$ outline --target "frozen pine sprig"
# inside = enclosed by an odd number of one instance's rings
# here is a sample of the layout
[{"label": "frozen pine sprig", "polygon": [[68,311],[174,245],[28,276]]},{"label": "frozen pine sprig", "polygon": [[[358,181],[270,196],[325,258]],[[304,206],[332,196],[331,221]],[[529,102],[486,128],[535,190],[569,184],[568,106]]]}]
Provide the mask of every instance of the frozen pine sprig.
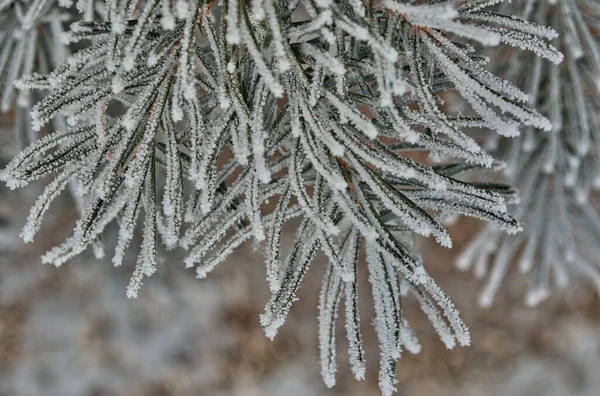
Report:
[{"label": "frozen pine sprig", "polygon": [[33,141],[39,136],[32,126],[29,114],[33,105],[39,100],[43,93],[26,88],[17,91],[18,82],[23,76],[46,74],[63,62],[68,56],[71,50],[59,39],[63,33],[65,24],[74,16],[71,10],[59,7],[58,3],[54,0],[25,1],[19,0],[7,0],[0,3],[0,109],[2,113],[13,112],[15,117],[14,124],[15,146],[21,148]]},{"label": "frozen pine sprig", "polygon": [[[395,364],[404,349],[416,354],[421,347],[402,311],[403,296],[413,295],[448,348],[469,343],[469,334],[456,308],[427,273],[413,245],[414,236],[432,237],[447,248],[452,242],[441,221],[459,213],[493,222],[512,234],[522,228],[507,211],[506,202],[515,194],[503,184],[466,183],[455,176],[462,170],[495,165],[493,160],[466,131],[474,128],[513,136],[521,123],[549,130],[549,120],[527,107],[528,96],[519,88],[489,72],[476,47],[503,43],[524,48],[556,62],[561,56],[547,41],[555,32],[484,10],[498,1],[309,1],[265,0],[133,1],[108,0],[104,20],[81,19],[74,22],[64,40],[78,49],[50,73],[21,78],[20,89],[46,89],[50,92],[31,109],[33,127],[37,130],[58,117],[66,117],[69,125],[34,142],[1,171],[0,178],[13,188],[50,174],[55,178],[35,205],[23,235],[29,241],[40,228],[43,214],[68,181],[77,185],[83,208],[70,238],[44,255],[42,261],[59,265],[93,245],[111,222],[120,223],[112,262],[119,266],[140,227],[142,242],[127,295],[135,298],[143,280],[160,268],[158,244],[190,250],[183,263],[203,279],[248,239],[265,250],[267,279],[272,294],[260,319],[268,337],[273,338],[285,320],[308,268],[320,250],[327,256],[327,269],[320,298],[319,331],[323,377],[328,387],[334,384],[337,367],[335,323],[342,298],[351,367],[357,379],[365,378],[366,363],[358,309],[357,277],[363,274],[370,279],[375,310],[375,327],[380,344],[380,387],[385,396],[395,391]],[[285,252],[280,245],[285,224],[299,217],[294,246]],[[461,106],[447,106],[445,101],[453,91]],[[359,261],[359,250],[366,249],[366,262]]]},{"label": "frozen pine sprig", "polygon": [[[530,283],[525,299],[527,305],[536,305],[548,297],[553,288],[564,289],[572,278],[589,279],[596,287],[600,286],[600,273],[597,266],[599,254],[597,239],[600,225],[598,207],[589,196],[598,183],[600,168],[600,123],[598,117],[600,109],[600,43],[598,36],[600,9],[596,1],[561,0],[516,1],[501,10],[520,15],[531,22],[526,25],[518,21],[520,34],[540,34],[546,32],[530,23],[552,26],[560,34],[559,38],[554,37],[555,45],[566,54],[563,65],[553,65],[530,54],[500,50],[497,57],[511,60],[505,63],[496,61],[495,67],[499,75],[509,76],[520,80],[530,98],[530,103],[551,119],[553,128],[545,132],[526,127],[518,139],[500,140],[490,137],[487,144],[507,163],[504,173],[506,179],[519,188],[522,199],[514,214],[524,222],[524,233],[508,236],[498,232],[496,227],[489,225],[471,243],[458,259],[458,267],[465,269],[472,268],[478,277],[487,277],[487,282],[480,296],[480,303],[485,306],[492,304],[494,297],[511,266],[530,275]],[[480,13],[480,21],[488,16]]]}]

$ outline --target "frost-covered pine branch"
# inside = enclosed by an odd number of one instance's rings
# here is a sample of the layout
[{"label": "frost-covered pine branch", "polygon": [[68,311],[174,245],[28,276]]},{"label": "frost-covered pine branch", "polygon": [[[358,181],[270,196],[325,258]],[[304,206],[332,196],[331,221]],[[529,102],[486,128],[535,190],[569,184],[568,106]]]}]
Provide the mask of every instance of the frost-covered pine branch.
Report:
[{"label": "frost-covered pine branch", "polygon": [[[65,38],[77,51],[48,75],[33,74],[19,79],[18,88],[50,91],[30,113],[35,130],[64,115],[70,126],[59,132],[47,134],[17,155],[0,176],[13,189],[50,173],[55,176],[33,207],[22,236],[32,241],[52,200],[72,182],[85,205],[70,238],[44,255],[43,262],[61,265],[93,244],[111,221],[120,224],[112,262],[119,266],[140,222],[144,238],[127,295],[134,298],[144,278],[158,270],[157,243],[190,250],[184,264],[204,278],[236,248],[250,239],[263,248],[268,282],[272,295],[260,320],[268,337],[273,338],[284,322],[308,267],[320,250],[329,258],[320,298],[319,329],[323,378],[329,387],[336,382],[335,322],[340,301],[344,299],[349,354],[356,379],[364,378],[365,370],[356,282],[359,268],[369,276],[375,310],[375,327],[380,343],[380,388],[385,396],[394,392],[396,362],[403,349],[418,353],[420,346],[402,311],[401,295],[413,294],[448,348],[469,343],[469,332],[451,301],[427,273],[412,243],[414,236],[432,237],[448,248],[452,241],[441,221],[458,213],[490,221],[512,234],[522,229],[505,208],[516,192],[504,185],[467,183],[456,177],[460,172],[477,167],[491,167],[495,162],[466,131],[475,128],[513,137],[521,125],[550,130],[550,121],[528,107],[526,93],[486,70],[487,59],[477,54],[479,46],[505,44],[523,48],[558,64],[563,56],[547,42],[557,35],[553,30],[485,10],[502,0],[432,1],[237,0],[219,1],[106,1],[103,20],[74,22]],[[293,247],[285,252],[280,248],[283,226],[296,217],[299,222]],[[465,104],[463,113],[444,102],[453,93]],[[366,250],[366,264],[359,262],[359,249]]]},{"label": "frost-covered pine branch", "polygon": [[[65,23],[72,20],[72,15],[68,8],[69,4],[59,4],[53,0],[30,1],[12,0],[0,1],[0,109],[2,113],[14,112],[14,126],[16,145],[20,149],[38,138],[38,132],[32,128],[29,115],[33,106],[42,96],[41,92],[28,89],[16,90],[15,82],[24,76],[34,73],[47,74],[67,59],[70,53],[69,47],[61,41]],[[58,118],[54,124],[62,125]]]},{"label": "frost-covered pine branch", "polygon": [[[598,184],[600,168],[600,41],[598,37],[600,26],[600,6],[596,1],[564,0],[559,1],[540,0],[514,2],[506,7],[528,20],[555,28],[561,34],[555,45],[565,53],[565,63],[557,66],[530,55],[510,51],[497,55],[498,74],[510,77],[526,87],[533,106],[548,116],[554,127],[549,131],[543,132],[530,127],[524,129],[521,138],[501,141],[491,138],[488,143],[507,164],[505,174],[508,180],[519,188],[522,201],[514,214],[524,222],[525,232],[515,236],[502,235],[494,226],[487,226],[459,257],[458,266],[465,269],[473,266],[480,277],[489,274],[489,279],[480,297],[480,303],[486,306],[491,303],[510,265],[514,262],[521,272],[531,273],[531,280],[526,302],[533,306],[548,296],[552,286],[564,288],[572,277],[589,279],[600,288],[600,272],[597,267],[599,254],[597,237],[600,233],[600,215],[589,193]],[[510,62],[501,62],[501,58],[510,58]]]}]

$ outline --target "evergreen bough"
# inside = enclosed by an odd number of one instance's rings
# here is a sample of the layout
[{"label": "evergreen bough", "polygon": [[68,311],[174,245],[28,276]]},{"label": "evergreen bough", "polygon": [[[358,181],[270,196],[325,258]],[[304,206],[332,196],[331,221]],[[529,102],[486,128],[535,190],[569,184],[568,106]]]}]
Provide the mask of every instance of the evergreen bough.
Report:
[{"label": "evergreen bough", "polygon": [[[264,249],[267,278],[272,295],[260,320],[271,339],[285,320],[300,283],[315,255],[322,250],[328,258],[319,304],[319,337],[323,377],[327,386],[334,386],[336,369],[335,324],[339,302],[344,300],[351,367],[357,379],[365,378],[365,356],[359,324],[356,279],[359,266],[368,272],[375,310],[374,324],[380,343],[380,389],[387,396],[395,390],[395,364],[403,348],[415,354],[421,348],[401,309],[401,295],[413,294],[447,347],[469,344],[469,333],[453,304],[426,271],[412,243],[416,235],[434,238],[448,248],[452,242],[441,221],[458,214],[481,218],[512,234],[522,227],[507,211],[506,203],[516,200],[516,191],[503,184],[461,182],[460,172],[499,165],[468,133],[475,129],[515,137],[521,125],[551,131],[551,121],[528,107],[529,95],[485,69],[489,59],[481,55],[482,46],[510,45],[560,64],[563,56],[548,42],[558,36],[553,29],[489,10],[503,0],[348,0],[148,0],[79,0],[74,8],[70,2],[0,0],[2,27],[2,54],[11,46],[23,48],[21,56],[2,63],[2,95],[11,98],[13,81],[22,92],[48,92],[31,109],[32,132],[45,132],[11,161],[0,176],[13,189],[49,174],[54,176],[34,205],[21,236],[31,242],[53,200],[69,186],[82,205],[72,236],[42,257],[43,262],[60,265],[92,246],[99,257],[104,253],[100,237],[108,224],[115,221],[120,227],[112,261],[119,266],[140,222],[143,240],[127,295],[135,298],[144,278],[153,274],[158,268],[157,243],[191,250],[184,263],[203,278],[241,244],[252,239]],[[285,223],[297,217],[296,241],[288,252],[281,252],[281,233]],[[74,53],[51,67],[35,54],[52,51],[64,44]],[[44,30],[47,24],[63,27],[67,20],[74,20],[58,41]],[[46,127],[49,121],[65,118],[66,126],[56,132]],[[359,250],[366,251],[366,264],[359,261]]]},{"label": "evergreen bough", "polygon": [[572,278],[582,278],[590,280],[600,289],[599,257],[600,213],[589,193],[600,181],[600,5],[597,1],[577,0],[550,0],[528,1],[521,0],[507,7],[517,12],[525,19],[553,27],[560,35],[553,44],[565,54],[565,61],[557,66],[533,56],[510,50],[498,50],[495,67],[500,74],[509,76],[525,88],[531,99],[531,104],[551,120],[553,128],[543,134],[527,126],[519,138],[504,140],[488,137],[487,144],[495,156],[507,163],[504,173],[509,182],[519,188],[521,200],[514,213],[524,224],[524,232],[517,235],[503,235],[494,225],[488,225],[460,256],[457,263],[463,270],[473,266],[477,275],[482,276],[489,272],[488,282],[480,296],[480,304],[489,306],[512,262],[523,272],[531,273],[530,287],[526,296],[526,304],[536,305],[549,295],[552,285],[564,289]]}]

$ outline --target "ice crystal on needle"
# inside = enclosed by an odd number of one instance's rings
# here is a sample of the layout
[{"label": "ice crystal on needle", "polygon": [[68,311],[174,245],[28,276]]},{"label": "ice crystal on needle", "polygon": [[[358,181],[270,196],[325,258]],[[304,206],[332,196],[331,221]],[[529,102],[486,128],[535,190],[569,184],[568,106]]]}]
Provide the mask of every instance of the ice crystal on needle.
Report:
[{"label": "ice crystal on needle", "polygon": [[[411,242],[414,235],[434,238],[448,248],[452,241],[440,221],[458,213],[490,221],[512,234],[522,228],[506,211],[506,199],[514,193],[502,185],[465,183],[455,176],[463,169],[493,165],[493,160],[466,131],[477,128],[514,136],[520,124],[550,130],[550,121],[525,105],[529,97],[517,87],[485,70],[486,59],[477,53],[479,46],[505,44],[524,48],[557,63],[562,55],[546,41],[555,36],[555,31],[486,10],[501,0],[434,1],[240,0],[207,1],[107,0],[97,21],[84,18],[72,24],[63,39],[77,50],[64,62],[46,75],[34,74],[19,79],[18,88],[48,90],[30,113],[35,130],[62,115],[70,124],[62,131],[45,135],[15,157],[0,175],[10,187],[19,187],[50,173],[55,176],[34,206],[22,235],[29,241],[39,229],[43,213],[68,182],[74,182],[85,203],[71,237],[44,255],[43,261],[59,265],[88,248],[114,219],[120,224],[113,263],[119,265],[139,223],[143,223],[143,241],[127,296],[135,296],[144,279],[159,268],[156,245],[159,238],[168,248],[189,248],[186,267],[195,267],[199,278],[207,275],[237,247],[251,239],[263,244],[271,297],[260,320],[270,338],[284,322],[302,280],[316,254],[322,250],[329,260],[320,299],[319,330],[323,378],[328,386],[335,384],[335,323],[340,299],[344,299],[351,368],[358,379],[364,377],[365,363],[358,308],[357,270],[364,268],[371,283],[375,313],[374,325],[380,342],[380,388],[386,396],[394,391],[396,362],[403,348],[415,353],[421,348],[402,311],[401,295],[413,294],[447,347],[469,344],[469,333],[452,302],[426,272]],[[281,252],[281,233],[286,222],[299,217],[295,243],[288,252]],[[451,91],[463,100],[463,113],[445,106],[443,93]],[[360,264],[358,251],[366,247],[366,265]],[[277,202],[271,210],[264,203]]]}]

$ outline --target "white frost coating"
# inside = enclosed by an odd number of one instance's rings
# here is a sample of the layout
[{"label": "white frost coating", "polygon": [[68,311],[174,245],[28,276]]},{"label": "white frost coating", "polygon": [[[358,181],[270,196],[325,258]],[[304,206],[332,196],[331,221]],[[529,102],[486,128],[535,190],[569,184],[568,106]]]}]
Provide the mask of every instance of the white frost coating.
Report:
[{"label": "white frost coating", "polygon": [[[54,14],[56,5],[41,0],[0,9],[2,42],[0,53],[1,108],[33,113],[31,127],[23,133],[36,142],[12,160],[0,177],[12,189],[51,174],[56,175],[35,204],[21,236],[31,240],[52,200],[70,180],[83,205],[72,237],[43,256],[43,262],[59,265],[90,247],[99,258],[105,253],[99,238],[110,222],[118,222],[119,232],[112,259],[119,266],[139,226],[143,236],[127,295],[135,298],[144,279],[159,268],[156,244],[190,249],[183,263],[203,279],[246,241],[264,242],[267,279],[271,295],[260,321],[272,339],[283,324],[311,261],[322,250],[328,270],[320,297],[319,336],[322,375],[327,386],[333,386],[337,369],[334,329],[339,301],[344,299],[350,366],[356,378],[364,380],[366,363],[358,309],[358,272],[368,271],[375,309],[375,325],[381,348],[379,382],[383,395],[395,390],[395,361],[404,349],[415,354],[422,348],[401,309],[400,295],[412,289],[446,346],[469,343],[468,333],[456,309],[424,269],[412,240],[416,234],[434,236],[440,245],[451,246],[449,235],[439,222],[450,216],[466,215],[492,222],[513,233],[521,227],[510,214],[534,216],[525,225],[552,232],[533,233],[533,243],[519,234],[514,240],[524,244],[524,266],[539,278],[530,301],[544,297],[548,278],[565,285],[573,266],[594,279],[595,272],[570,259],[594,257],[594,249],[575,249],[583,230],[597,230],[600,223],[588,210],[586,201],[596,173],[596,103],[587,97],[600,80],[593,65],[600,64],[595,36],[581,28],[593,19],[572,0],[545,5],[563,11],[558,20],[566,22],[562,34],[516,18],[486,11],[501,1],[380,1],[374,16],[362,0],[191,2],[187,0],[153,0],[140,3],[107,1],[105,21],[91,19],[90,1],[79,0],[76,7],[86,15]],[[534,198],[523,197],[523,204],[543,203],[543,211],[513,212],[516,193],[503,185],[461,182],[464,172],[477,172],[476,164],[496,169],[494,157],[482,150],[512,147],[506,161],[516,177],[521,168],[533,169],[519,180],[538,180],[539,175],[552,181],[527,185]],[[492,46],[505,42],[558,62],[560,54],[547,40],[566,40],[568,66],[546,70],[546,62],[524,54],[532,71],[514,85],[492,74],[495,60],[509,56],[482,57],[477,42]],[[493,255],[490,242],[478,244],[463,255],[462,267],[475,266],[476,275],[492,274],[483,299],[490,302],[506,267],[486,264]],[[519,144],[481,144],[491,129],[501,134],[528,136],[527,154]],[[293,249],[283,252],[283,230],[294,217],[301,217]],[[577,226],[563,228],[566,207],[580,215]],[[72,21],[66,39],[77,46],[53,45]],[[552,116],[548,119],[527,107],[544,97],[539,110]],[[564,257],[565,263],[537,260],[540,250],[547,257]],[[545,222],[544,210],[553,210],[562,219]],[[52,131],[54,122],[69,124],[65,132]],[[563,191],[555,180],[568,180],[568,195]],[[306,20],[297,20],[299,7],[304,7]],[[536,154],[540,161],[527,162],[523,156]],[[477,140],[469,136],[471,128],[481,130]],[[486,234],[493,239],[505,235],[495,230]],[[500,265],[511,255],[497,254]],[[414,151],[428,153],[434,164]],[[546,135],[533,130],[550,126]],[[367,263],[363,262],[362,248],[367,247]],[[35,131],[48,125],[40,139]],[[570,157],[568,167],[556,162]],[[520,56],[510,66],[524,64]],[[543,138],[549,146],[537,150]],[[554,174],[536,173],[551,168]]]},{"label": "white frost coating", "polygon": [[337,312],[341,294],[341,278],[336,268],[331,263],[328,267],[327,272],[323,279],[319,299],[319,327],[318,332],[321,368],[321,375],[326,386],[330,388],[334,386],[336,381],[335,377],[337,369],[336,354],[336,348],[335,325],[337,317]]},{"label": "white frost coating", "polygon": [[261,218],[261,211],[260,206],[261,202],[258,197],[259,193],[259,177],[256,173],[250,180],[246,195],[246,204],[249,218],[252,224],[252,229],[254,233],[254,237],[258,242],[262,241],[266,238]]},{"label": "white frost coating", "polygon": [[154,168],[152,163],[148,168],[148,173],[146,187],[144,194],[145,198],[144,206],[145,214],[143,235],[143,239],[140,253],[137,260],[134,272],[126,291],[127,298],[136,298],[142,283],[143,277],[148,277],[152,275],[156,272],[158,262],[156,248],[156,200]]},{"label": "white frost coating", "polygon": [[48,210],[51,203],[68,185],[70,178],[74,176],[79,169],[76,163],[75,166],[70,167],[57,176],[44,190],[31,209],[29,215],[20,235],[23,240],[27,243],[32,242],[35,234],[39,231],[44,213]]},{"label": "white frost coating", "polygon": [[360,318],[358,308],[358,299],[357,286],[355,281],[357,268],[356,257],[358,245],[352,246],[358,241],[356,239],[350,241],[348,245],[347,254],[344,268],[346,272],[351,272],[353,280],[344,283],[345,307],[345,314],[346,318],[345,325],[346,332],[349,345],[348,350],[350,365],[356,379],[361,380],[365,378],[366,368],[366,363],[365,354],[360,327]]},{"label": "white frost coating", "polygon": [[419,302],[421,309],[428,317],[431,324],[433,325],[434,329],[442,341],[448,349],[453,349],[456,345],[456,340],[450,329],[431,300],[420,291],[416,289],[410,289]]},{"label": "white frost coating", "polygon": [[227,42],[233,45],[241,43],[241,33],[239,29],[239,17],[238,0],[228,0],[227,17],[226,19],[227,23],[227,33],[226,38]]}]

